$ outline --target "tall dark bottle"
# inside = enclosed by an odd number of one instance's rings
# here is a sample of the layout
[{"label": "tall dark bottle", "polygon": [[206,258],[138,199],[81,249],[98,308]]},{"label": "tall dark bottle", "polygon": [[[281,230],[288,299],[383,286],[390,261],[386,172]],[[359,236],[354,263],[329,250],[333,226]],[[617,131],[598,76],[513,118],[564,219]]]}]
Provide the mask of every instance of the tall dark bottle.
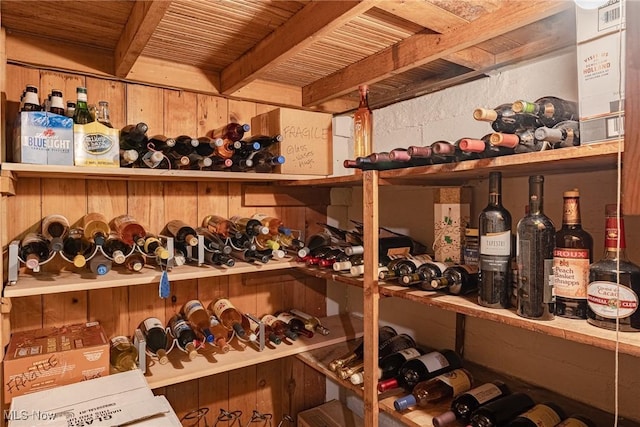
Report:
[{"label": "tall dark bottle", "polygon": [[451,350],[442,350],[428,353],[416,358],[408,360],[400,369],[396,377],[385,380],[379,382],[377,388],[381,392],[394,388],[399,387],[410,390],[422,381],[428,380],[446,372],[462,367],[462,360],[458,354]]},{"label": "tall dark bottle", "polygon": [[574,121],[578,120],[578,110],[576,102],[565,100],[557,97],[549,96],[545,96],[533,102],[519,100],[512,104],[512,109],[517,113],[523,113],[537,118],[541,124],[548,127],[552,127],[562,121],[570,120]]},{"label": "tall dark bottle", "polygon": [[181,315],[177,314],[169,320],[169,326],[171,333],[176,340],[180,348],[187,353],[190,360],[197,358],[197,351],[196,347],[197,337],[195,333],[186,320]]},{"label": "tall dark bottle", "polygon": [[469,421],[468,426],[475,427],[501,427],[507,425],[507,423],[534,406],[535,404],[531,397],[523,393],[517,392],[500,398],[483,405],[474,412]]},{"label": "tall dark bottle", "polygon": [[557,405],[551,402],[536,404],[534,407],[516,417],[515,419],[508,423],[508,427],[554,427],[560,423],[565,417],[565,412]]},{"label": "tall dark bottle", "polygon": [[495,308],[506,308],[510,307],[511,279],[512,235],[511,231],[512,221],[511,214],[502,206],[501,183],[501,172],[491,172],[489,176],[489,200],[488,204],[479,216],[479,238],[480,242],[479,257],[479,264],[480,270],[478,303],[483,306]]},{"label": "tall dark bottle", "polygon": [[164,364],[168,363],[167,350],[167,336],[165,328],[158,318],[150,317],[141,322],[139,328],[145,338],[146,345],[146,349],[157,357],[160,364]]},{"label": "tall dark bottle", "polygon": [[564,192],[562,227],[556,233],[555,246],[553,255],[554,289],[556,299],[555,314],[562,317],[581,319],[586,319],[588,306],[587,301],[587,293],[589,266],[592,262],[593,244],[592,236],[582,228],[581,222],[578,189]]},{"label": "tall dark bottle", "polygon": [[443,413],[433,418],[433,423],[434,427],[442,427],[454,423],[457,419],[467,423],[476,409],[485,404],[505,396],[510,393],[508,387],[502,381],[494,381],[492,382],[483,384],[457,396],[452,401],[451,406],[451,410]]},{"label": "tall dark bottle", "polygon": [[555,244],[555,228],[553,223],[543,212],[543,189],[544,177],[539,175],[529,177],[529,213],[519,221],[517,228],[517,252],[518,274],[517,307],[517,314],[523,317],[540,320],[549,320],[554,318],[554,298],[550,281],[553,265],[553,251]]},{"label": "tall dark bottle", "polygon": [[640,266],[630,261],[626,254],[626,247],[624,231],[624,221],[621,210],[619,217],[617,205],[607,205],[605,209],[606,218],[605,233],[605,252],[602,258],[589,267],[589,284],[587,290],[588,308],[587,321],[591,324],[602,328],[614,330],[619,326],[619,331],[640,332],[640,310],[638,310],[638,295],[640,295]]}]

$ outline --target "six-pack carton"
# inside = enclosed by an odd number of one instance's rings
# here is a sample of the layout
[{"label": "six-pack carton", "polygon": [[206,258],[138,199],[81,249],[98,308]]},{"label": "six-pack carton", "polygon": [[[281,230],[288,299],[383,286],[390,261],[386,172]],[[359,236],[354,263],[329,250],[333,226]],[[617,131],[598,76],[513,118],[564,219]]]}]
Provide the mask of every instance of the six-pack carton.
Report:
[{"label": "six-pack carton", "polygon": [[114,167],[119,167],[119,129],[110,128],[97,121],[89,123],[82,125],[74,124],[73,129],[74,139],[75,161],[75,166]]},{"label": "six-pack carton", "polygon": [[105,376],[109,374],[109,340],[100,324],[93,322],[12,333],[7,349],[4,361],[4,396],[7,403],[14,397],[59,386]]},{"label": "six-pack carton", "polygon": [[20,112],[16,119],[14,127],[14,153],[13,160],[17,162],[34,164],[63,165],[74,165],[73,120],[68,117],[46,112]]}]

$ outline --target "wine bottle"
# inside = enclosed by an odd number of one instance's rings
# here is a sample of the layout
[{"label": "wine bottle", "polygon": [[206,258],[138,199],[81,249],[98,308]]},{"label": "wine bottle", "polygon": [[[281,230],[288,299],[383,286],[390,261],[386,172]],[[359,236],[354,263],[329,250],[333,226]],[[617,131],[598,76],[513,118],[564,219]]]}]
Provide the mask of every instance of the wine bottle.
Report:
[{"label": "wine bottle", "polygon": [[166,231],[174,238],[176,242],[185,244],[189,246],[196,246],[198,243],[197,233],[191,226],[187,225],[184,221],[180,220],[170,220],[166,225]]},{"label": "wine bottle", "polygon": [[520,392],[516,392],[499,398],[479,407],[472,415],[469,420],[468,426],[475,427],[495,427],[506,426],[508,422],[512,420],[519,415],[533,407],[535,404],[531,397],[526,394]]},{"label": "wine bottle", "polygon": [[464,369],[455,369],[455,370],[439,375],[434,378],[419,383],[415,386],[410,394],[399,398],[394,401],[394,406],[397,411],[403,411],[411,407],[418,406],[424,407],[443,399],[453,397],[469,390],[472,385],[473,379],[470,373]]},{"label": "wine bottle", "polygon": [[175,338],[180,349],[187,353],[189,359],[194,360],[197,356],[197,351],[196,347],[197,337],[195,333],[186,320],[180,315],[176,313],[169,321],[169,328],[173,337]]},{"label": "wine bottle", "polygon": [[565,418],[565,413],[559,406],[551,402],[547,402],[545,403],[537,404],[532,408],[518,416],[510,422],[508,424],[509,427],[555,427],[558,423]]},{"label": "wine bottle", "polygon": [[[407,334],[401,334],[390,337],[386,340],[379,342],[378,347],[378,356],[379,366],[386,357],[408,349],[415,349],[416,344],[412,337]],[[342,370],[338,369],[339,373],[338,375],[343,379],[347,379],[357,373],[361,372],[364,368],[363,354],[361,353],[357,359],[353,360],[346,365],[342,367]]]},{"label": "wine bottle", "polygon": [[388,271],[382,272],[378,275],[380,280],[386,280],[399,279],[400,277],[414,273],[419,266],[427,262],[431,262],[432,258],[426,254],[407,256],[406,258],[398,258],[393,260],[387,265]]},{"label": "wine bottle", "polygon": [[247,235],[251,237],[261,234],[268,235],[269,231],[268,227],[263,226],[260,220],[239,216],[234,216],[229,219],[234,224],[235,228],[241,231]]},{"label": "wine bottle", "polygon": [[518,291],[517,300],[517,314],[523,317],[540,320],[548,320],[554,318],[554,300],[550,278],[553,266],[553,249],[555,245],[555,228],[552,222],[543,212],[543,189],[544,177],[539,175],[529,177],[529,213],[519,221],[517,228]]},{"label": "wine bottle", "polygon": [[524,129],[513,134],[505,133],[492,133],[489,139],[491,145],[512,148],[514,153],[521,153],[541,151],[546,149],[547,144],[542,140],[537,139],[535,136],[535,131],[531,129]]},{"label": "wine bottle", "polygon": [[253,249],[240,249],[232,248],[231,256],[239,260],[249,263],[259,262],[265,265],[272,257],[272,253],[262,253],[257,251]]},{"label": "wine bottle", "polygon": [[242,234],[235,226],[231,221],[227,219],[217,215],[208,215],[203,219],[202,226],[206,228],[211,232],[218,235],[223,238],[227,239],[233,235],[237,238],[240,238]]},{"label": "wine bottle", "polygon": [[[361,341],[359,345],[351,352],[345,354],[340,357],[333,360],[327,365],[330,370],[335,372],[337,369],[363,357],[364,351],[364,341]],[[378,344],[383,344],[395,336],[397,336],[397,332],[391,326],[386,325],[378,329]]]},{"label": "wine bottle", "polygon": [[455,146],[448,141],[440,140],[434,142],[428,146],[410,146],[407,150],[407,155],[411,156],[412,159],[419,158],[428,158],[432,164],[437,164],[446,163],[454,161]]},{"label": "wine bottle", "polygon": [[68,219],[62,215],[56,214],[44,216],[42,223],[42,234],[45,239],[49,241],[50,250],[57,252],[61,251],[63,246],[63,241],[70,227]]},{"label": "wine bottle", "polygon": [[424,354],[424,351],[414,346],[411,346],[384,356],[380,360],[378,365],[380,370],[379,379],[386,379],[394,377],[398,374],[399,370],[402,366],[405,363],[409,360],[420,356]]},{"label": "wine bottle", "polygon": [[441,277],[443,272],[449,267],[453,265],[452,263],[444,263],[433,261],[422,263],[414,273],[402,275],[399,280],[400,284],[404,286],[411,286],[417,284],[421,284],[421,287],[426,290],[431,290],[431,280],[438,277]]},{"label": "wine bottle", "polygon": [[552,96],[546,96],[540,98],[533,102],[521,100],[516,101],[512,106],[513,111],[517,113],[523,113],[537,118],[542,125],[548,127],[553,127],[559,122],[568,120],[577,121],[579,117],[578,112],[577,103]]},{"label": "wine bottle", "polygon": [[592,236],[582,228],[581,222],[578,189],[563,192],[563,211],[562,226],[556,233],[553,255],[553,273],[554,281],[553,286],[556,299],[555,314],[562,317],[581,319],[586,319],[588,307],[587,298],[587,288],[589,281],[589,266],[592,262],[593,244]]},{"label": "wine bottle", "polygon": [[360,98],[359,106],[354,114],[354,156],[355,158],[369,155],[373,150],[372,140],[373,134],[373,117],[372,112],[369,106],[368,95],[369,97],[369,89],[368,85],[360,85],[358,89]]},{"label": "wine bottle", "polygon": [[284,139],[283,135],[277,134],[272,136],[268,135],[253,135],[243,141],[246,142],[251,143],[255,142],[259,143],[261,148],[267,148],[275,144],[282,142]]},{"label": "wine bottle", "polygon": [[208,136],[215,138],[220,138],[224,140],[239,141],[243,138],[245,133],[250,131],[250,124],[243,124],[231,122],[223,126],[210,131]]},{"label": "wine bottle", "polygon": [[591,324],[605,329],[635,332],[640,331],[640,312],[637,308],[640,291],[640,267],[628,259],[626,252],[626,247],[623,214],[621,208],[618,216],[618,205],[605,205],[605,252],[602,258],[594,263],[589,268],[589,283],[587,291],[588,308],[587,321]]},{"label": "wine bottle", "polygon": [[443,413],[433,418],[433,423],[434,427],[443,427],[454,423],[457,419],[463,422],[468,422],[471,416],[480,406],[500,398],[509,394],[510,391],[506,384],[500,381],[495,381],[483,384],[457,396],[452,401],[451,406],[451,410]]},{"label": "wine bottle", "polygon": [[246,331],[242,324],[243,320],[242,313],[227,299],[222,298],[211,303],[211,309],[219,320],[222,325],[230,331],[234,331],[239,338],[246,339],[250,339],[250,335],[254,335],[251,333]]},{"label": "wine bottle", "polygon": [[205,157],[209,157],[215,154],[217,148],[222,146],[224,142],[221,138],[212,139],[206,136],[201,136],[203,137],[198,137],[198,144],[195,148],[195,152],[201,156]]},{"label": "wine bottle", "polygon": [[261,317],[261,322],[270,327],[274,332],[281,340],[287,338],[293,341],[297,340],[298,334],[290,330],[286,323],[278,319],[272,315],[268,314]]},{"label": "wine bottle", "polygon": [[112,260],[108,259],[107,257],[100,253],[96,253],[89,261],[89,268],[92,273],[100,276],[106,274],[111,271],[112,265]]},{"label": "wine bottle", "polygon": [[149,317],[142,321],[138,327],[145,338],[146,346],[146,350],[157,357],[160,364],[163,365],[169,362],[167,354],[168,341],[166,331],[160,320],[154,317]]},{"label": "wine bottle", "polygon": [[322,325],[321,321],[316,317],[297,309],[294,308],[289,310],[290,313],[296,316],[304,321],[305,327],[308,331],[317,332],[325,336],[330,334],[330,330]]},{"label": "wine bottle", "polygon": [[508,147],[499,145],[491,144],[490,141],[491,134],[487,134],[480,139],[466,138],[461,139],[458,144],[459,149],[465,153],[477,153],[480,158],[486,158],[502,156],[514,153],[514,150]]},{"label": "wine bottle", "polygon": [[383,392],[392,388],[401,387],[407,390],[413,389],[418,383],[435,377],[439,375],[461,367],[462,361],[459,355],[451,350],[442,350],[428,353],[416,358],[408,360],[400,369],[396,377],[384,380],[378,383],[378,391]]},{"label": "wine bottle", "polygon": [[139,162],[139,166],[144,168],[161,169],[169,169],[171,166],[169,159],[164,155],[162,151],[151,150],[147,150],[143,155]]},{"label": "wine bottle", "polygon": [[195,230],[197,234],[203,236],[204,245],[207,250],[212,251],[218,251],[226,255],[230,254],[232,250],[231,246],[228,245],[219,238],[217,234],[214,234],[204,227],[196,227]]},{"label": "wine bottle", "polygon": [[149,234],[147,234],[144,241],[144,244],[141,246],[147,256],[151,256],[155,257],[160,260],[167,260],[170,255],[169,251],[165,248],[160,240],[156,236]]},{"label": "wine bottle", "polygon": [[279,234],[277,240],[285,251],[289,253],[294,254],[300,258],[307,256],[310,252],[309,248],[305,246],[305,243],[301,240],[293,237],[293,235],[289,235]]},{"label": "wine bottle", "polygon": [[124,266],[130,271],[135,272],[141,272],[144,267],[146,263],[145,257],[141,253],[137,252],[134,252],[127,256],[124,262]]},{"label": "wine bottle", "polygon": [[235,260],[231,256],[219,251],[215,250],[216,251],[205,252],[204,257],[204,261],[212,265],[231,267],[235,266]]},{"label": "wine bottle", "polygon": [[539,140],[549,142],[555,148],[571,147],[580,145],[580,140],[579,121],[568,120],[557,123],[553,128],[541,127],[535,130],[535,138]]},{"label": "wine bottle", "polygon": [[135,150],[131,149],[126,150],[124,149],[120,149],[119,152],[120,163],[120,167],[133,167],[136,163],[139,157],[139,152]]},{"label": "wine bottle", "polygon": [[199,300],[191,300],[186,302],[182,308],[181,314],[182,314],[184,318],[204,336],[205,341],[212,344],[214,340],[214,336],[210,329],[210,317],[203,305]]},{"label": "wine bottle", "polygon": [[128,245],[123,241],[119,238],[119,234],[114,232],[110,232],[102,248],[105,254],[106,255],[117,264],[124,264],[127,256],[131,253],[132,247]]},{"label": "wine bottle", "polygon": [[80,268],[86,266],[86,259],[94,253],[95,247],[93,244],[84,237],[84,231],[80,228],[74,228],[69,230],[67,237],[63,240],[63,248],[62,253],[64,257],[73,262],[74,266]]},{"label": "wine bottle", "polygon": [[280,234],[286,235],[287,236],[291,234],[291,229],[285,227],[281,219],[264,214],[256,213],[250,218],[260,221],[263,226],[267,227],[268,231],[268,235],[276,237]]},{"label": "wine bottle", "polygon": [[110,231],[109,225],[107,220],[103,214],[94,212],[84,215],[82,221],[81,221],[85,236],[89,240],[99,246],[103,245]]},{"label": "wine bottle", "polygon": [[223,326],[220,321],[215,315],[211,315],[209,319],[209,328],[214,335],[214,339],[213,344],[217,349],[221,353],[228,353],[231,347],[230,346],[228,340],[232,338],[232,333]]},{"label": "wine bottle", "polygon": [[449,267],[443,272],[442,277],[438,277],[431,280],[431,290],[440,290],[455,295],[465,295],[476,291],[478,287],[478,267],[470,265],[454,265]]},{"label": "wine bottle", "polygon": [[39,267],[40,263],[48,259],[50,255],[49,244],[43,235],[36,233],[29,233],[21,240],[20,247],[20,257],[25,264],[27,268],[33,270]]},{"label": "wine bottle", "polygon": [[246,158],[250,156],[262,148],[260,143],[256,141],[251,142],[247,141],[239,141],[239,146],[236,148],[234,148],[234,157],[238,159],[242,158]]},{"label": "wine bottle", "polygon": [[145,243],[145,238],[147,234],[144,227],[132,216],[127,214],[123,214],[113,218],[110,224],[113,229],[119,236],[122,241],[131,246],[136,245],[142,247]]},{"label": "wine bottle", "polygon": [[343,271],[350,270],[352,266],[364,265],[364,259],[362,254],[357,254],[348,257],[346,261],[335,262],[332,266],[333,270],[338,272],[339,271]]},{"label": "wine bottle", "polygon": [[288,312],[282,311],[274,314],[278,320],[280,320],[287,324],[290,329],[298,335],[302,335],[308,338],[312,338],[314,336],[314,332],[307,329],[304,321],[301,319]]},{"label": "wine bottle", "polygon": [[511,227],[512,221],[510,212],[502,206],[501,172],[490,172],[489,177],[489,204],[484,208],[479,217],[479,239],[480,243],[479,258],[479,286],[478,303],[482,306],[496,308],[506,308],[510,307],[511,281],[511,263],[512,251],[511,244],[512,238]]},{"label": "wine bottle", "polygon": [[126,336],[117,336],[110,339],[110,363],[113,369],[117,372],[122,372],[135,369],[137,368],[138,352],[136,348]]},{"label": "wine bottle", "polygon": [[493,109],[479,108],[474,110],[473,114],[474,120],[491,122],[491,126],[496,132],[513,133],[525,128],[535,128],[539,126],[537,117],[529,114],[523,114],[513,108],[512,104],[504,103]]},{"label": "wine bottle", "polygon": [[274,154],[266,150],[262,150],[254,153],[254,154],[251,158],[253,162],[253,168],[255,172],[260,173],[269,173],[273,172],[275,166],[278,166],[284,164],[286,160],[284,156]]},{"label": "wine bottle", "polygon": [[155,151],[160,151],[164,153],[170,152],[176,144],[176,140],[174,138],[168,137],[164,135],[159,134],[153,136],[149,138],[148,143],[152,144]]},{"label": "wine bottle", "polygon": [[[282,339],[276,333],[271,326],[263,322],[263,326],[265,339],[276,345],[282,344]],[[256,322],[246,316],[245,317],[249,323],[249,329],[255,334],[257,339],[260,337],[260,325]]]},{"label": "wine bottle", "polygon": [[594,421],[587,417],[583,415],[579,414],[573,414],[555,426],[558,427],[597,427],[597,425]]},{"label": "wine bottle", "polygon": [[322,257],[317,257],[317,265],[322,268],[332,268],[332,265],[337,262],[341,262],[345,261],[350,257],[340,248],[335,248],[326,253]]},{"label": "wine bottle", "polygon": [[120,129],[119,142],[121,149],[128,150],[133,150],[139,153],[144,151],[148,142],[147,132],[148,130],[148,125],[142,121],[136,124],[129,124]]}]

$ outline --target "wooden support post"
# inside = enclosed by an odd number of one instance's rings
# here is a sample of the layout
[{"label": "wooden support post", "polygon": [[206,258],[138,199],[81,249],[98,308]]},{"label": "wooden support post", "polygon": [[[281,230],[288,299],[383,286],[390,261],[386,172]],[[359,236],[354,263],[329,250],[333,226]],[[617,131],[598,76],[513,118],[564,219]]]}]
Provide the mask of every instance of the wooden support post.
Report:
[{"label": "wooden support post", "polygon": [[465,329],[466,315],[461,313],[456,313],[456,319],[455,350],[462,358],[464,355],[464,351]]},{"label": "wooden support post", "polygon": [[363,175],[363,184],[364,204],[363,211],[365,240],[364,245],[365,250],[364,257],[364,342],[365,346],[364,357],[364,413],[365,427],[377,427],[379,412],[377,390],[378,354],[378,332],[379,300],[378,277],[377,271],[378,263],[378,171],[365,171]]},{"label": "wooden support post", "polygon": [[640,215],[640,174],[636,168],[640,157],[640,148],[636,142],[640,136],[640,125],[633,118],[637,117],[640,112],[640,77],[640,53],[637,48],[636,42],[640,36],[640,2],[629,1],[624,3],[626,18],[626,52],[624,69],[626,81],[623,86],[625,90],[624,104],[625,116],[632,119],[624,121],[624,141],[624,162],[625,166],[622,171],[623,175],[623,210],[625,215]]}]

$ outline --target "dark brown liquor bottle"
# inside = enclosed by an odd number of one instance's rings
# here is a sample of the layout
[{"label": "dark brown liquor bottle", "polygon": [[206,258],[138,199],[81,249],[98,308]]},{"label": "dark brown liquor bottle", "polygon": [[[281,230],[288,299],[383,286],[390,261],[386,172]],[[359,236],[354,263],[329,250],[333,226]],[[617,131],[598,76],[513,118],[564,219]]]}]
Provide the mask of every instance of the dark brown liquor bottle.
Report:
[{"label": "dark brown liquor bottle", "polygon": [[554,290],[556,297],[555,314],[562,317],[581,319],[586,319],[588,307],[587,300],[587,288],[589,280],[589,266],[592,262],[593,244],[592,236],[582,228],[581,223],[578,188],[563,193],[563,213],[562,226],[556,233],[553,261],[554,283]]},{"label": "dark brown liquor bottle", "polygon": [[605,209],[606,218],[605,233],[605,254],[600,260],[592,264],[589,269],[589,284],[587,290],[588,309],[587,320],[590,324],[603,328],[613,330],[618,326],[620,331],[640,332],[640,310],[638,310],[638,296],[640,292],[640,266],[630,261],[626,254],[626,247],[624,231],[624,222],[621,209],[618,216],[618,205],[607,205]]}]

